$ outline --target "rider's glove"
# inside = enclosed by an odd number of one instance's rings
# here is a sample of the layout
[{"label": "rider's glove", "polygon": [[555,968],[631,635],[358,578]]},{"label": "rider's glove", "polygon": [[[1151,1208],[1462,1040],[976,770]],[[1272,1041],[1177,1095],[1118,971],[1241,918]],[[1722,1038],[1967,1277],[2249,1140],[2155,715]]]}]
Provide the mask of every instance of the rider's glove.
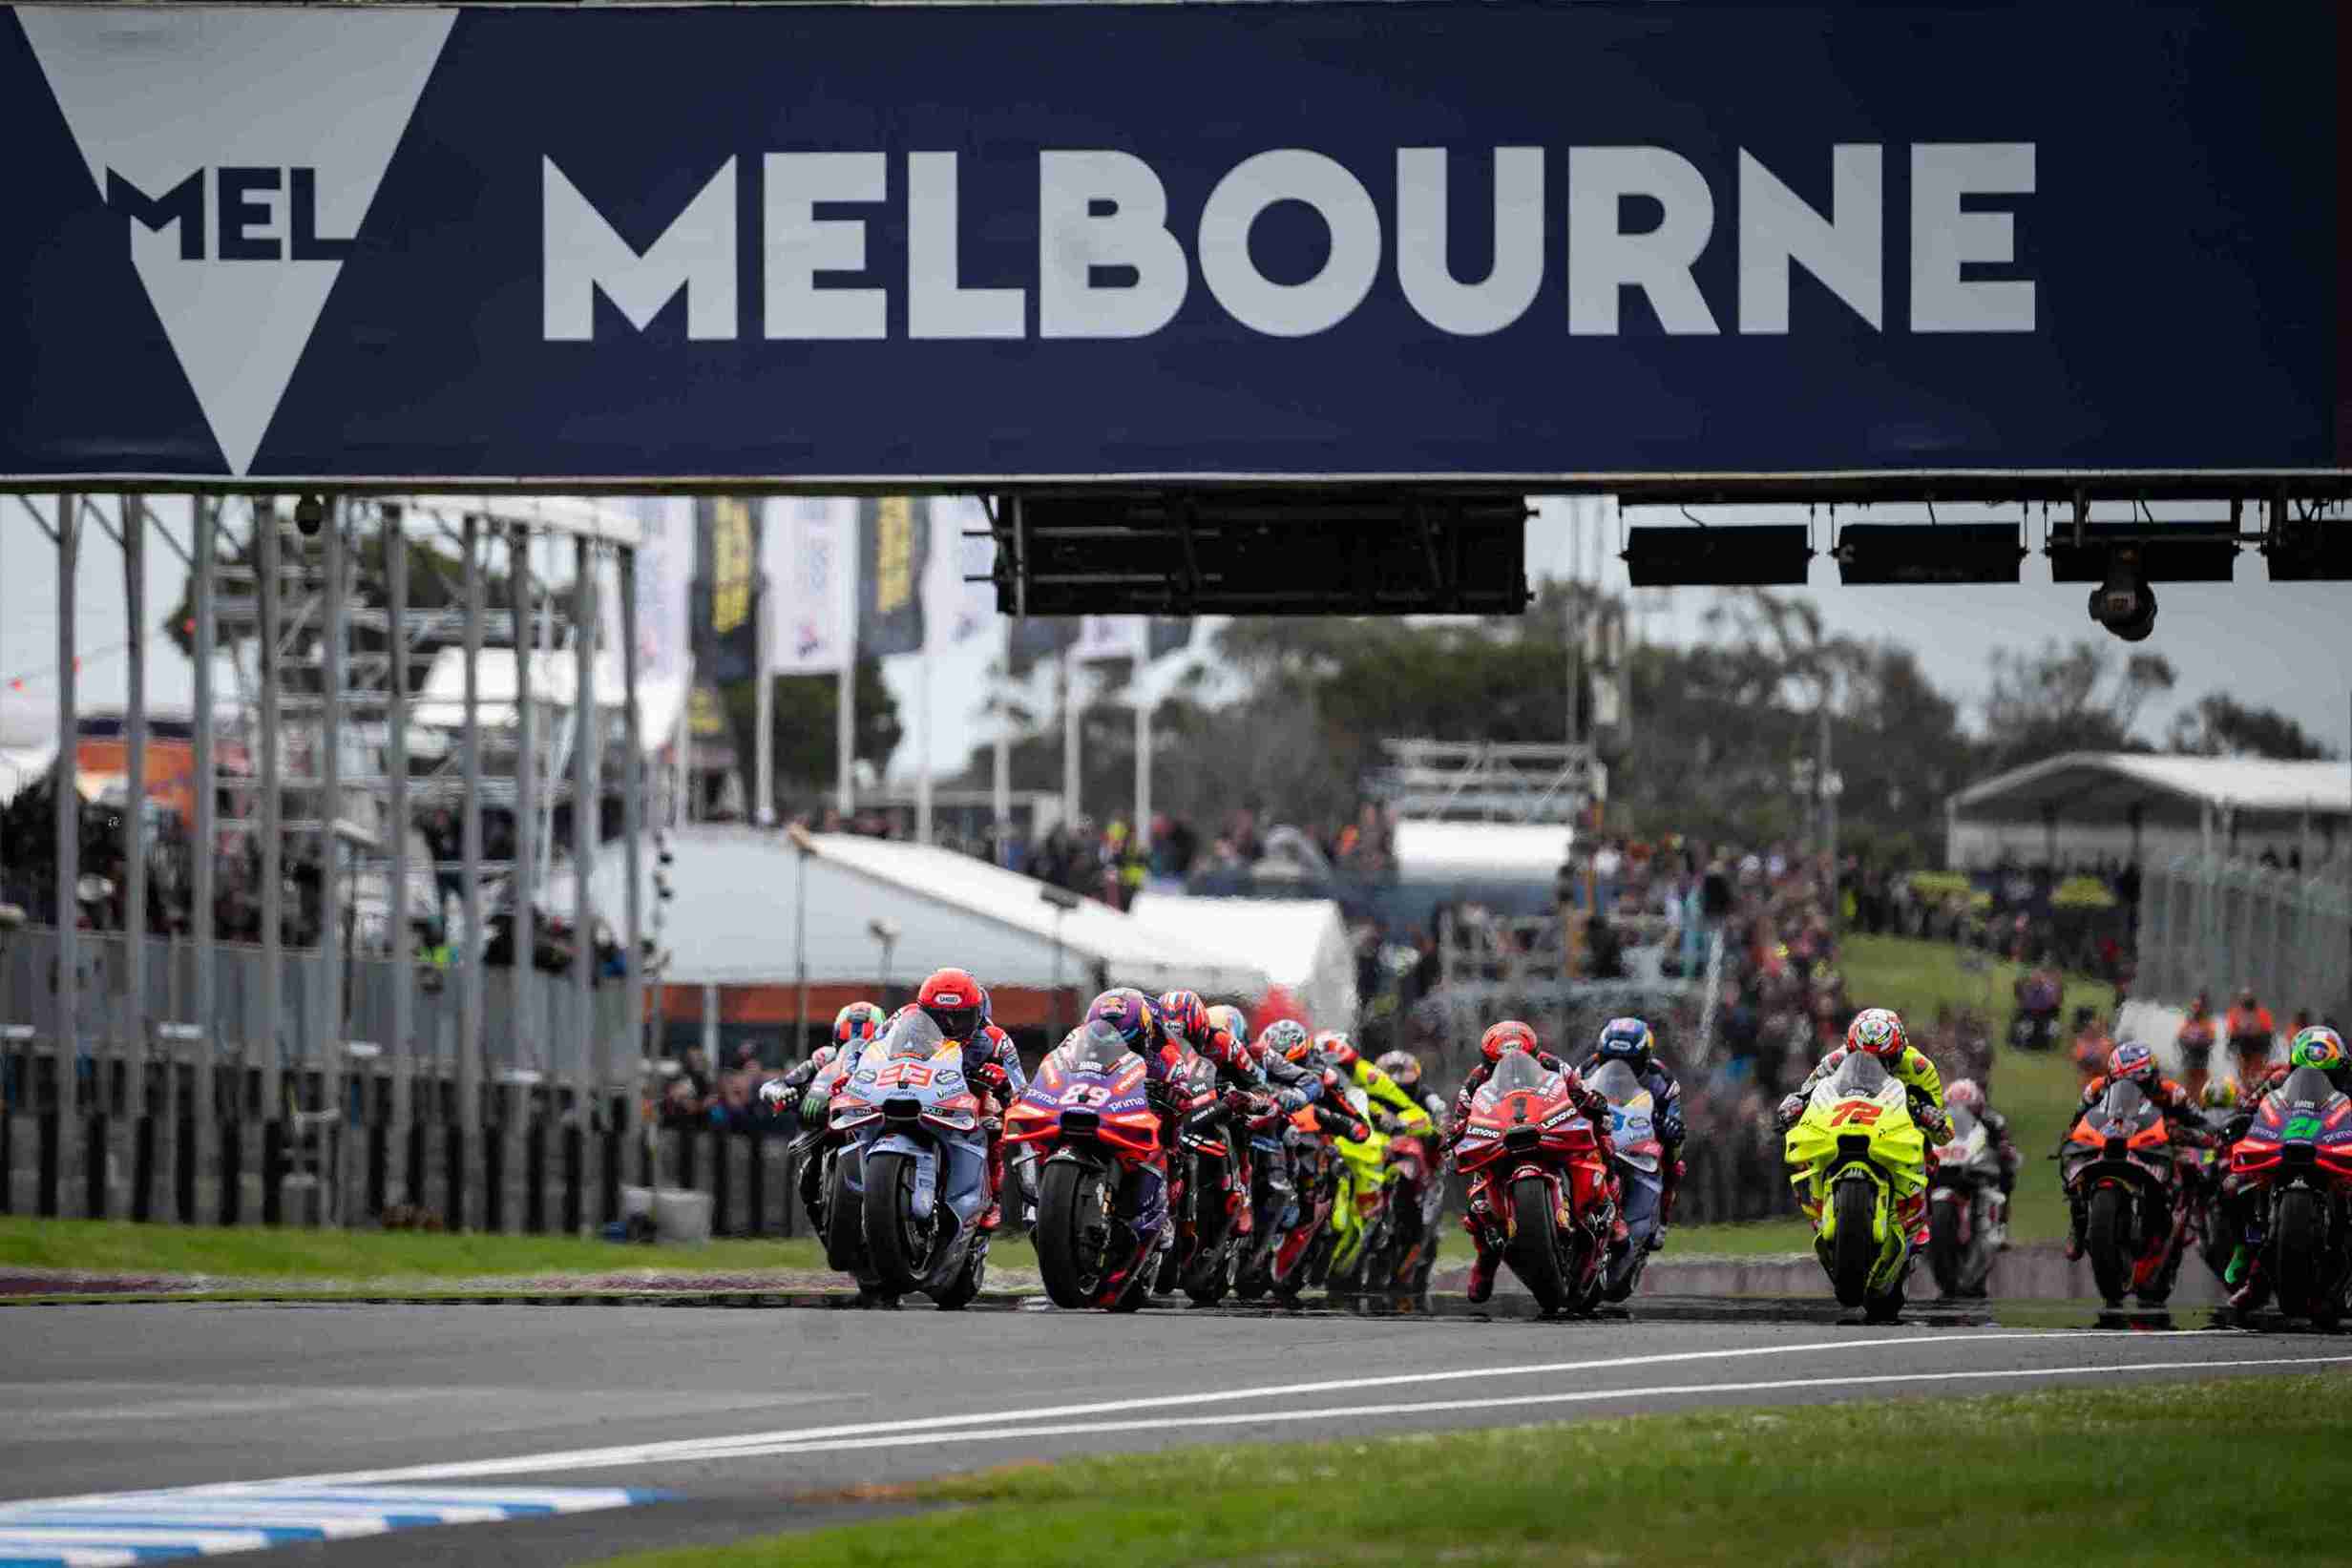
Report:
[{"label": "rider's glove", "polygon": [[1784,1133],[1796,1122],[1802,1114],[1805,1103],[1803,1097],[1792,1093],[1781,1100],[1775,1111],[1775,1123],[1778,1130]]},{"label": "rider's glove", "polygon": [[1010,1079],[1005,1068],[994,1059],[980,1062],[968,1076],[972,1081],[989,1094],[1000,1099],[1009,1098]]},{"label": "rider's glove", "polygon": [[822,1122],[826,1119],[829,1107],[830,1097],[822,1091],[812,1090],[800,1101],[800,1118],[804,1122],[814,1123]]},{"label": "rider's glove", "polygon": [[1942,1108],[1921,1100],[1915,1107],[1915,1119],[1931,1136],[1934,1142],[1940,1146],[1951,1141],[1953,1135],[1948,1115]]},{"label": "rider's glove", "polygon": [[770,1080],[760,1086],[759,1097],[766,1109],[771,1114],[782,1114],[786,1104],[791,1098],[792,1092],[779,1080]]}]

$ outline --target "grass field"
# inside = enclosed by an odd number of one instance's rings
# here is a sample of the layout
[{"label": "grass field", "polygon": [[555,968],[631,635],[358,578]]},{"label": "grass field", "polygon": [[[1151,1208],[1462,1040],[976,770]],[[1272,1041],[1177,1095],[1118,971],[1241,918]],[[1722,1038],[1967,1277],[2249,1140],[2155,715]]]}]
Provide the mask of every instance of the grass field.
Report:
[{"label": "grass field", "polygon": [[1943,1565],[1962,1560],[2017,1568],[2238,1561],[2253,1548],[2266,1564],[2342,1563],[2342,1413],[2352,1376],[2336,1374],[2068,1389],[2009,1396],[1693,1412],[1605,1421],[1304,1444],[1214,1448],[1006,1469],[884,1492],[913,1503],[954,1504],[903,1517],[712,1548],[666,1551],[614,1559],[613,1568],[881,1568],[940,1560],[1061,1568],[1250,1565],[1736,1564]]}]

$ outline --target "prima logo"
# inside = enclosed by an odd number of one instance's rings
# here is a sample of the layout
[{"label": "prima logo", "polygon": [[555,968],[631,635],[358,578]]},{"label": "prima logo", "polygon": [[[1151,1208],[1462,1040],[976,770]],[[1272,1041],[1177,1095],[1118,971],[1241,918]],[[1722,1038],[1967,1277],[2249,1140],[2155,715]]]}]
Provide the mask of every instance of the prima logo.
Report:
[{"label": "prima logo", "polygon": [[170,11],[76,8],[19,10],[18,17],[103,203],[118,219],[132,262],[232,474],[246,473],[325,306],[455,17],[450,11]]}]

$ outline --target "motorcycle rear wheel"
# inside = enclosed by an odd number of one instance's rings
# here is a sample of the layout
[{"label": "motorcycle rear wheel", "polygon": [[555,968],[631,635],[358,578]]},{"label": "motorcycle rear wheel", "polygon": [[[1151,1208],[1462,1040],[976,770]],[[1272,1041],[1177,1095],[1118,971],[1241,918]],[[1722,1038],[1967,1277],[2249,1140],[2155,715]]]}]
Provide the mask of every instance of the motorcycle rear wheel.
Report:
[{"label": "motorcycle rear wheel", "polygon": [[1100,1170],[1072,1160],[1047,1164],[1040,1186],[1040,1214],[1035,1242],[1041,1279],[1056,1307],[1081,1308],[1094,1305],[1102,1288],[1108,1235],[1108,1215],[1103,1187],[1108,1178]]},{"label": "motorcycle rear wheel", "polygon": [[1559,1253],[1550,1186],[1539,1178],[1525,1177],[1515,1182],[1512,1189],[1514,1229],[1508,1251],[1511,1266],[1545,1313],[1557,1312],[1566,1302],[1568,1290]]},{"label": "motorcycle rear wheel", "polygon": [[1864,1306],[1870,1275],[1877,1264],[1881,1246],[1873,1234],[1879,1200],[1878,1190],[1871,1182],[1851,1179],[1838,1184],[1833,1195],[1835,1224],[1831,1264],[1832,1280],[1838,1305],[1850,1308]]},{"label": "motorcycle rear wheel", "polygon": [[823,1238],[829,1265],[842,1272],[856,1273],[865,1265],[862,1207],[849,1189],[849,1164],[855,1151],[845,1149],[835,1155],[827,1183]]},{"label": "motorcycle rear wheel", "polygon": [[2132,1285],[2133,1270],[2132,1253],[2129,1244],[2131,1196],[2121,1188],[2112,1185],[2100,1187],[2090,1198],[2086,1223],[2086,1249],[2090,1258],[2095,1285],[2109,1308],[2118,1307]]}]

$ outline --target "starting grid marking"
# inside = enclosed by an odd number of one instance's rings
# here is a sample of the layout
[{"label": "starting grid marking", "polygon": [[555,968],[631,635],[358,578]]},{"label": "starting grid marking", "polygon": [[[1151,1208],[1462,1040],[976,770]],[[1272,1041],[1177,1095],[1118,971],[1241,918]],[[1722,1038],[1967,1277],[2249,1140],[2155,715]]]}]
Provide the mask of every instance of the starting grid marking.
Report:
[{"label": "starting grid marking", "polygon": [[0,1568],[125,1568],[129,1565],[257,1550],[296,1542],[357,1537],[430,1525],[476,1523],[616,1509],[658,1500],[663,1493],[623,1488],[512,1489],[508,1488],[280,1485],[249,1489],[217,1486],[0,1504]]}]

